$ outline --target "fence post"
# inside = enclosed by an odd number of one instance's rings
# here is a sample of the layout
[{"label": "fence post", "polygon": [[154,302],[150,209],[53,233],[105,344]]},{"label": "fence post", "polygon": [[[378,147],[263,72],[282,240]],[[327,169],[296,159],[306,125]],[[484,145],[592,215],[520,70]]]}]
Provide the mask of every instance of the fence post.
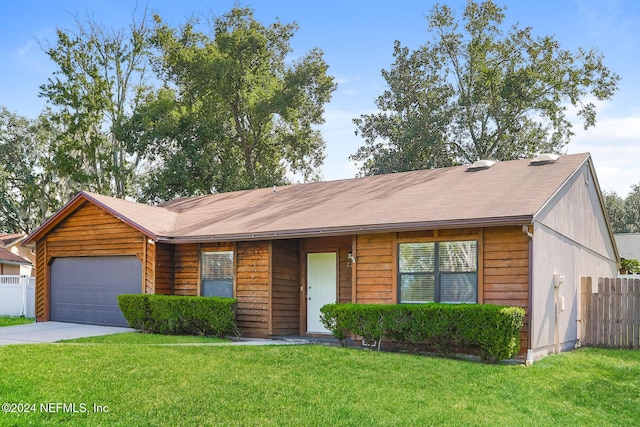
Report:
[{"label": "fence post", "polygon": [[28,280],[27,276],[20,276],[20,278],[19,282],[21,287],[22,295],[21,315],[26,316],[27,293],[27,288]]},{"label": "fence post", "polygon": [[591,344],[591,324],[593,323],[591,319],[591,314],[589,310],[592,290],[592,277],[581,277],[580,299],[579,328],[580,346],[588,345]]}]

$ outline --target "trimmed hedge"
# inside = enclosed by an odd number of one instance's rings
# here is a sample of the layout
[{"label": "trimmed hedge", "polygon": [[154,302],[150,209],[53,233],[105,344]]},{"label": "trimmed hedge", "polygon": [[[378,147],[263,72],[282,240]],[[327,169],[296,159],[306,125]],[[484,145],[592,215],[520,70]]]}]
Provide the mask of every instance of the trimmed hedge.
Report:
[{"label": "trimmed hedge", "polygon": [[233,298],[179,296],[135,294],[123,294],[118,296],[118,303],[125,318],[132,328],[154,333],[173,335],[189,335],[222,336],[238,332],[236,326],[236,310],[237,300]]},{"label": "trimmed hedge", "polygon": [[485,304],[443,304],[433,303],[417,305],[409,304],[383,305],[349,304],[328,304],[321,308],[321,321],[343,344],[349,335],[360,336],[368,342],[381,342],[383,337],[413,349],[422,344],[434,347],[440,354],[448,355],[456,348],[478,349],[483,360],[494,361],[515,357],[520,349],[520,334],[525,313],[521,307],[508,307]]}]

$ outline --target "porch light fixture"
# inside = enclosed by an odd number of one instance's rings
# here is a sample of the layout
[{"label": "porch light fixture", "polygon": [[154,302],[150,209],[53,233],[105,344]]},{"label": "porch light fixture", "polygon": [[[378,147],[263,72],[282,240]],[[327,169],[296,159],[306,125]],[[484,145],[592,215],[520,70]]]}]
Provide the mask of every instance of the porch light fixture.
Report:
[{"label": "porch light fixture", "polygon": [[351,251],[350,250],[347,255],[348,260],[347,267],[351,267],[352,265],[356,263],[356,259]]}]

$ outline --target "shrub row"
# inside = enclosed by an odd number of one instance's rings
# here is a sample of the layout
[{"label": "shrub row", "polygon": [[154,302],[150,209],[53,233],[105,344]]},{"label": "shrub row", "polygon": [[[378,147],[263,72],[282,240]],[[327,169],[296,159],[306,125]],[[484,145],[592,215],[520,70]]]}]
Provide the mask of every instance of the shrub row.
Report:
[{"label": "shrub row", "polygon": [[523,325],[524,311],[521,307],[508,307],[485,304],[462,304],[458,305],[433,303],[417,305],[402,304],[396,305],[371,305],[370,304],[329,304],[321,307],[321,319],[326,328],[332,331],[333,335],[344,343],[349,336],[359,336],[368,342],[379,342],[386,338],[406,347],[413,349],[422,344],[435,348],[441,354],[448,355],[456,348],[478,349],[482,360],[494,361],[511,358],[518,354],[520,347],[520,331]]},{"label": "shrub row", "polygon": [[236,322],[236,299],[231,298],[178,296],[135,294],[123,294],[118,296],[119,306],[126,320],[132,328],[154,333],[176,335],[190,335],[221,336],[237,333]]}]

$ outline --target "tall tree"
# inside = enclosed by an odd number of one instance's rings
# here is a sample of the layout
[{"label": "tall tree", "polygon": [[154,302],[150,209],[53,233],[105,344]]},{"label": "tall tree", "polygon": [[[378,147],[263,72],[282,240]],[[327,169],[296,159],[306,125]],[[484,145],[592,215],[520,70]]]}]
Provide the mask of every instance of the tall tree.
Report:
[{"label": "tall tree", "polygon": [[591,96],[597,100],[610,99],[617,89],[619,76],[604,66],[602,54],[593,49],[571,52],[562,48],[553,36],[535,37],[530,27],[520,28],[514,25],[507,32],[503,28],[506,7],[499,7],[490,0],[479,3],[469,0],[459,21],[447,5],[435,5],[427,19],[432,39],[414,51],[395,43],[391,69],[381,71],[389,87],[376,101],[379,113],[363,115],[354,121],[366,144],[350,157],[361,164],[361,174],[372,174],[443,166],[486,158],[504,160],[527,157],[539,152],[557,152],[568,142],[573,132],[567,114],[568,104],[576,107],[586,129],[596,122],[596,106],[587,99]]},{"label": "tall tree", "polygon": [[631,186],[631,191],[625,199],[624,204],[626,212],[626,232],[635,233],[640,233],[640,183]]},{"label": "tall tree", "polygon": [[120,123],[126,118],[136,101],[144,83],[148,54],[148,32],[145,15],[138,21],[134,20],[128,31],[105,29],[90,18],[84,20],[76,19],[76,29],[68,31],[57,30],[57,43],[45,51],[58,67],[46,84],[41,86],[41,96],[45,98],[54,111],[53,119],[62,130],[52,152],[61,176],[67,178],[76,190],[84,189],[122,197],[131,193],[138,159],[127,153],[125,144],[117,133]]},{"label": "tall tree", "polygon": [[290,41],[297,29],[297,24],[284,24],[278,21],[267,26],[257,22],[251,9],[234,7],[231,11],[209,23],[213,31],[205,33],[198,30],[198,21],[191,20],[180,28],[171,28],[158,17],[152,42],[159,52],[156,63],[165,87],[148,95],[146,101],[122,130],[128,135],[129,146],[150,161],[143,198],[154,201],[164,200],[179,196],[263,187],[286,182],[288,173],[299,174],[306,180],[313,179],[324,158],[324,140],[315,125],[323,123],[324,108],[336,86],[319,49],[313,49],[292,62]]},{"label": "tall tree", "polygon": [[631,191],[624,200],[614,192],[603,192],[605,205],[610,224],[614,233],[640,233],[640,183],[631,186]]},{"label": "tall tree", "polygon": [[59,179],[50,160],[50,145],[57,136],[57,130],[51,127],[46,112],[35,120],[31,120],[10,112],[3,106],[0,110],[0,191],[4,195],[0,200],[0,229],[5,232],[28,233],[32,231],[61,206],[61,201],[66,193],[65,182]]},{"label": "tall tree", "polygon": [[610,192],[604,191],[603,193],[606,210],[613,233],[623,233],[627,232],[627,211],[625,205],[625,200],[620,197],[616,192]]}]

